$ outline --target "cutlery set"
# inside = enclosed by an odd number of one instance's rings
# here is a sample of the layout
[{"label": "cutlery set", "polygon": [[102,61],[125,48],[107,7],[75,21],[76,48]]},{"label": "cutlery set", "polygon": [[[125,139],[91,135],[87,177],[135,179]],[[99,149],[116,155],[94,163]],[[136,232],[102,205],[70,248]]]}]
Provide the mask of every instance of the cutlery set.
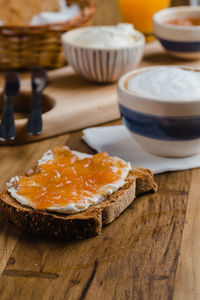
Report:
[{"label": "cutlery set", "polygon": [[[4,141],[9,140],[13,140],[15,137],[14,109],[13,101],[19,92],[20,88],[20,80],[18,75],[14,72],[10,71],[11,72],[6,72],[5,77],[5,82],[3,96],[4,94],[4,107],[2,115],[2,118],[0,126],[0,140]],[[41,134],[42,130],[42,114],[40,101],[42,93],[45,88],[48,84],[48,78],[44,68],[34,67],[32,70],[32,84],[33,102],[32,106],[28,120],[27,130],[30,135],[37,135]]]}]

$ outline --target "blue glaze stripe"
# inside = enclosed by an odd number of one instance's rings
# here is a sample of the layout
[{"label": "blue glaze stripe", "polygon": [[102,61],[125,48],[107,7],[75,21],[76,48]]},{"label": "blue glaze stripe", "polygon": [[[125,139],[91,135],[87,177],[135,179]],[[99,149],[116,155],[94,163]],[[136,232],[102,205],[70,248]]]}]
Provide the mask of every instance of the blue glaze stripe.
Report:
[{"label": "blue glaze stripe", "polygon": [[93,77],[91,67],[91,65],[88,52],[89,51],[85,50],[86,62],[88,68],[89,74],[89,78],[92,79]]},{"label": "blue glaze stripe", "polygon": [[68,59],[70,63],[71,61],[73,66],[74,64],[74,60],[73,55],[74,57],[74,52],[72,48],[73,47],[69,47],[70,51],[69,54],[69,58]]},{"label": "blue glaze stripe", "polygon": [[86,66],[86,60],[84,50],[85,49],[81,48],[81,55],[82,59],[83,73],[84,74],[88,77],[87,78],[89,77],[89,72]]},{"label": "blue glaze stripe", "polygon": [[76,64],[77,71],[79,74],[83,76],[83,75],[80,64],[80,57],[78,51],[78,49],[75,49]]},{"label": "blue glaze stripe", "polygon": [[79,66],[81,71],[82,77],[85,72],[83,64],[82,51],[81,47],[79,50],[78,48],[78,54],[79,60],[78,58],[79,64]]},{"label": "blue glaze stripe", "polygon": [[183,42],[167,40],[163,39],[159,37],[157,37],[160,41],[163,46],[168,50],[170,51],[185,52],[189,52],[187,53],[194,52],[200,52],[200,42]]},{"label": "blue glaze stripe", "polygon": [[93,65],[95,76],[99,81],[99,77],[97,71],[97,64],[96,53],[94,50],[93,55]]},{"label": "blue glaze stripe", "polygon": [[106,53],[106,81],[109,81],[109,70],[110,62],[109,64],[110,60],[110,55],[109,51],[107,52]]},{"label": "blue glaze stripe", "polygon": [[123,73],[124,57],[124,54],[121,50],[120,55],[120,65],[119,72],[122,73]]},{"label": "blue glaze stripe", "polygon": [[100,51],[98,52],[99,58],[100,72],[100,76],[101,78],[99,79],[103,80],[104,78],[103,66],[102,59],[102,52]]},{"label": "blue glaze stripe", "polygon": [[117,54],[118,54],[116,50],[113,55],[113,59],[111,71],[111,77],[112,81],[115,75],[116,67]]},{"label": "blue glaze stripe", "polygon": [[126,70],[130,68],[129,55],[130,57],[130,51],[128,48],[126,51],[126,56],[125,69]]},{"label": "blue glaze stripe", "polygon": [[182,117],[162,117],[145,114],[129,109],[120,104],[119,106],[123,121],[129,130],[139,135],[159,140],[175,141],[179,141],[192,140],[200,138],[200,116]]}]

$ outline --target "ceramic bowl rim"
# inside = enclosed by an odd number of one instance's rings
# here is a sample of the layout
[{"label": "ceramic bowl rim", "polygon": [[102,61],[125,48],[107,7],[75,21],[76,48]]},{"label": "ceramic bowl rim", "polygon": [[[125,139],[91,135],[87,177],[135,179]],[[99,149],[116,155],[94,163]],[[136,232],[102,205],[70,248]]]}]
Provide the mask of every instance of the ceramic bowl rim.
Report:
[{"label": "ceramic bowl rim", "polygon": [[200,25],[194,26],[187,26],[168,24],[162,22],[162,16],[169,15],[170,15],[170,11],[171,13],[182,12],[187,18],[187,13],[199,11],[200,14],[200,6],[178,6],[176,7],[172,7],[164,9],[159,11],[153,15],[153,21],[156,25],[169,30],[186,31],[184,32],[194,31],[192,32],[200,31]]},{"label": "ceramic bowl rim", "polygon": [[136,97],[139,99],[158,104],[162,104],[162,103],[170,105],[178,104],[180,105],[189,104],[193,105],[192,104],[200,103],[200,99],[198,100],[172,100],[174,101],[162,99],[157,99],[141,95],[142,94],[138,94],[124,87],[126,79],[132,75],[145,71],[146,71],[159,67],[168,67],[173,68],[171,67],[176,67],[193,71],[197,71],[200,72],[200,70],[195,68],[186,66],[170,65],[158,65],[156,66],[152,66],[136,69],[122,75],[118,82],[118,90],[120,91],[127,96],[132,97]]}]

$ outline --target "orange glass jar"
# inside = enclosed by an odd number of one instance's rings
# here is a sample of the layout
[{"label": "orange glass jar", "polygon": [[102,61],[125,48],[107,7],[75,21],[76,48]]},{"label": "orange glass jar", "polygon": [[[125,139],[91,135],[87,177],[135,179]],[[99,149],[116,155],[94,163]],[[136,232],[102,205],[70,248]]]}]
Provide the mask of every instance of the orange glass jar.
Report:
[{"label": "orange glass jar", "polygon": [[152,37],[153,29],[152,17],[154,13],[169,6],[170,4],[170,0],[118,0],[118,3],[122,20],[122,22],[125,22],[130,23],[134,25],[135,29],[145,34],[146,38]]}]

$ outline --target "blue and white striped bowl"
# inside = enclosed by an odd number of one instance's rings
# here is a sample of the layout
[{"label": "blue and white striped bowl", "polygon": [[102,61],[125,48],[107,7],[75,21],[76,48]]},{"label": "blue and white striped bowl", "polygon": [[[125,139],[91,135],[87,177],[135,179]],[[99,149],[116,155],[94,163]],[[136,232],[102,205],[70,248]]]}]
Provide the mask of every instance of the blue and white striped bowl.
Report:
[{"label": "blue and white striped bowl", "polygon": [[200,6],[184,6],[180,7],[174,7],[162,10],[158,12],[153,16],[154,30],[155,35],[163,46],[168,52],[170,54],[177,57],[189,59],[196,59],[200,58],[200,26],[182,26],[167,24],[165,22],[173,19],[182,18],[200,18]]},{"label": "blue and white striped bowl", "polygon": [[71,36],[79,36],[82,32],[89,31],[92,27],[86,27],[84,28],[79,28],[65,33],[62,37],[62,42],[64,50],[67,60],[73,67],[77,73],[87,79],[98,82],[115,82],[125,73],[131,70],[138,65],[142,58],[144,53],[145,39],[143,35],[139,32],[136,32],[139,38],[137,42],[133,46],[120,48],[110,48],[104,49],[84,47],[76,45],[71,41]]},{"label": "blue and white striped bowl", "polygon": [[141,95],[134,93],[128,89],[128,80],[139,72],[142,72],[157,67],[150,67],[136,70],[126,74],[119,80],[118,87],[118,96],[119,106],[123,122],[135,139],[145,151],[161,156],[172,157],[181,157],[194,155],[200,152],[200,99],[197,101],[166,101],[143,97],[141,90]]}]

